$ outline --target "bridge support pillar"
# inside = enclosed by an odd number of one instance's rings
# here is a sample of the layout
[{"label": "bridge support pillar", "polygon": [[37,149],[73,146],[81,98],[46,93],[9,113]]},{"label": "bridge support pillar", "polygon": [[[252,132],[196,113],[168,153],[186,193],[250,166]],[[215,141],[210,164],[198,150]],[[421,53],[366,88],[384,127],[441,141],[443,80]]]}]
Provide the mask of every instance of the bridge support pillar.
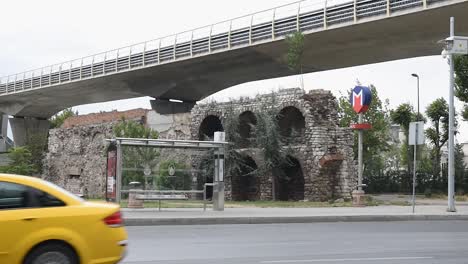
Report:
[{"label": "bridge support pillar", "polygon": [[155,99],[150,101],[153,110],[154,110],[158,113],[164,115],[170,114],[187,113],[191,111],[195,104],[195,102],[174,102],[169,100],[163,99]]},{"label": "bridge support pillar", "polygon": [[45,140],[47,139],[49,127],[49,121],[47,120],[30,117],[14,117],[10,119],[10,123],[15,143],[15,147],[24,146],[33,141],[34,143],[43,142],[45,145]]},{"label": "bridge support pillar", "polygon": [[0,112],[0,153],[6,152],[8,147],[7,143],[8,131],[8,115],[5,114]]}]

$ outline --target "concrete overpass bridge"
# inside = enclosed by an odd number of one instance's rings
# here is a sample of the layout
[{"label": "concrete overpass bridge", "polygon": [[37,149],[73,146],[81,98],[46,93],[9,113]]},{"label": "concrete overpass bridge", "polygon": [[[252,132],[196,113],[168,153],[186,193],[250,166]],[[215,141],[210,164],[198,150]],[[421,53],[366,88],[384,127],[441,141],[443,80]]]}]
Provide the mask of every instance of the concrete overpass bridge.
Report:
[{"label": "concrete overpass bridge", "polygon": [[[314,0],[298,2],[166,37],[30,71],[3,77],[0,82],[0,112],[15,116],[10,121],[16,141],[23,141],[29,132],[23,131],[43,131],[48,126],[46,119],[61,110],[71,106],[144,96],[154,96],[153,108],[162,113],[177,111],[187,111],[195,102],[221,90],[240,83],[295,74],[287,66],[286,57],[287,49],[286,36],[297,31],[303,32],[305,36],[305,49],[303,61],[305,73],[414,57],[440,54],[441,46],[436,42],[448,36],[450,15],[456,17],[456,31],[458,35],[468,34],[468,0],[360,0],[335,2]],[[168,99],[179,99],[184,103],[172,104]]]}]

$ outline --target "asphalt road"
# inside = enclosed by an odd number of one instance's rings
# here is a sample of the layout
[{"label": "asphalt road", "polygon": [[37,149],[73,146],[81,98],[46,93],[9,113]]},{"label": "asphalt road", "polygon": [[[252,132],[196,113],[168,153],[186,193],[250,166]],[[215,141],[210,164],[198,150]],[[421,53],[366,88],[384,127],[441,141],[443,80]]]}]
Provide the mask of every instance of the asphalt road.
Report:
[{"label": "asphalt road", "polygon": [[398,263],[406,264],[425,263],[468,263],[468,221],[423,221],[419,222],[378,222],[344,223],[286,224],[252,225],[161,226],[143,227],[128,227],[130,240],[129,253],[123,263],[130,264],[173,264],[177,263],[212,264],[248,263],[265,264],[318,263],[375,263],[379,264]]}]

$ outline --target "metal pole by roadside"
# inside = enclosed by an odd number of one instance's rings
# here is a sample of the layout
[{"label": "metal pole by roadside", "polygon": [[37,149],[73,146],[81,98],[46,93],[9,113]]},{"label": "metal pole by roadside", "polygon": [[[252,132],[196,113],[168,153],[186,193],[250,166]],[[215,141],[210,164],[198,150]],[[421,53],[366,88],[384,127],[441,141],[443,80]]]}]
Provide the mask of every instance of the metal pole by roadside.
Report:
[{"label": "metal pole by roadside", "polygon": [[414,154],[413,175],[413,180],[412,201],[412,209],[413,215],[415,212],[415,194],[416,188],[417,158],[417,152],[419,125],[418,120],[419,122],[419,114],[420,116],[419,107],[419,75],[413,73],[412,76],[417,78],[417,113],[416,120],[415,135]]},{"label": "metal pole by roadside", "polygon": [[[454,190],[455,186],[454,177],[454,67],[453,54],[449,54],[449,75],[450,73],[449,82],[449,129],[448,152],[448,206],[447,211],[452,212],[456,212],[455,203],[455,194]],[[454,17],[450,17],[450,36],[453,37],[454,35]]]},{"label": "metal pole by roadside", "polygon": [[[362,187],[363,165],[363,131],[362,129],[358,131],[358,191],[362,191]],[[360,113],[358,123],[361,124],[362,124],[363,115],[364,114]]]}]

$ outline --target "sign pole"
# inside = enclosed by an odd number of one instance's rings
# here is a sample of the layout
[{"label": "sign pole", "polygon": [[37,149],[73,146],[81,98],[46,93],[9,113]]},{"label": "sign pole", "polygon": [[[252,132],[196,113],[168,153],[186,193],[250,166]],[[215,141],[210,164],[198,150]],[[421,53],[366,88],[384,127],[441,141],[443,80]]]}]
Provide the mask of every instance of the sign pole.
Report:
[{"label": "sign pole", "polygon": [[417,161],[417,154],[418,136],[418,123],[416,123],[415,134],[414,154],[413,175],[413,179],[412,198],[412,212],[414,215],[415,211],[415,195],[416,179]]},{"label": "sign pole", "polygon": [[365,196],[363,180],[363,130],[371,129],[371,125],[363,123],[363,114],[368,110],[372,100],[372,95],[371,90],[367,87],[361,86],[357,85],[359,86],[354,87],[351,93],[350,102],[352,106],[354,111],[358,114],[358,122],[355,124],[351,124],[351,128],[358,131],[358,174],[357,189],[353,190],[352,194],[353,202],[353,206],[365,206],[364,200]]},{"label": "sign pole", "polygon": [[[361,129],[359,130],[358,131],[358,191],[361,192],[362,192],[362,188],[363,168],[363,130]],[[363,113],[359,113],[359,117],[358,122],[360,124],[362,124]]]}]

